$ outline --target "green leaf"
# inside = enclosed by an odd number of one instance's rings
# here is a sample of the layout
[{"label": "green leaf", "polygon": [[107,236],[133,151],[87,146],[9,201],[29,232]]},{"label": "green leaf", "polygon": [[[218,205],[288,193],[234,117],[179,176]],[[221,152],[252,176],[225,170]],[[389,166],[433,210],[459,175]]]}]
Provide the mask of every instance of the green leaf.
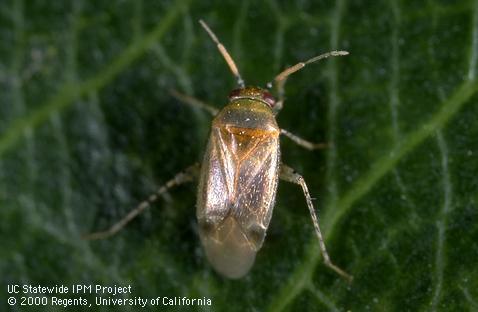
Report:
[{"label": "green leaf", "polygon": [[[134,306],[95,305],[95,297],[109,298],[107,294],[72,294],[72,285],[131,286],[131,294],[112,298],[211,298],[212,306],[184,306],[179,308],[219,311],[478,311],[478,175],[478,95],[478,1],[364,1],[226,2],[211,4],[182,1],[53,2],[9,0],[0,4],[0,263],[2,310],[23,310],[20,301],[25,294],[8,294],[7,285],[69,286],[69,294],[45,295],[50,310],[64,310],[51,304],[51,297],[87,299],[98,311],[137,310]],[[240,280],[228,280],[216,274],[208,263],[198,238],[195,216],[196,183],[175,187],[116,235],[101,241],[81,240],[82,235],[108,228],[182,169],[202,159],[212,117],[205,111],[184,105],[169,94],[172,88],[221,108],[236,83],[216,47],[197,22],[200,18],[207,22],[228,49],[248,84],[263,86],[287,66],[331,50],[348,50],[351,55],[311,64],[288,79],[285,106],[277,118],[280,126],[311,141],[328,142],[328,150],[308,152],[285,138],[281,142],[282,160],[305,176],[317,210],[331,260],[355,277],[351,285],[324,265],[303,194],[298,186],[281,181],[269,233],[250,273]],[[5,304],[11,295],[19,301],[14,307]],[[75,306],[75,310],[91,311],[89,307]],[[175,311],[178,306],[162,306]]]}]

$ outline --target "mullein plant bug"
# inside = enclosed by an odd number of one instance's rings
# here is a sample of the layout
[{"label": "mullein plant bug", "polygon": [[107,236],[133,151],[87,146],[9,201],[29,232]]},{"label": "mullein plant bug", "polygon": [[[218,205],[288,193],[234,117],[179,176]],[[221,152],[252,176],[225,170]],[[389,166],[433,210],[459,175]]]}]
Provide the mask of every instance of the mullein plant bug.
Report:
[{"label": "mullein plant bug", "polygon": [[86,235],[85,239],[102,239],[113,235],[146,209],[170,188],[191,181],[199,176],[196,211],[199,228],[199,235],[207,257],[216,271],[229,278],[240,278],[247,274],[253,265],[256,254],[262,246],[273,210],[279,178],[301,186],[308,206],[325,264],[340,275],[350,281],[352,277],[332,262],[327,252],[315,210],[306,183],[302,176],[280,161],[279,135],[284,135],[299,145],[310,150],[322,148],[326,145],[312,143],[278,127],[275,117],[282,108],[284,101],[284,87],[287,77],[309,64],[331,56],[339,56],[348,55],[347,51],[332,51],[315,57],[290,67],[279,73],[267,87],[274,85],[277,91],[278,101],[274,98],[268,90],[253,86],[246,86],[233,59],[206,23],[200,20],[201,25],[215,43],[237,81],[238,88],[229,93],[229,102],[223,109],[218,110],[194,98],[172,91],[172,95],[182,102],[205,109],[214,116],[206,151],[201,165],[195,164],[178,174],[107,230]]}]

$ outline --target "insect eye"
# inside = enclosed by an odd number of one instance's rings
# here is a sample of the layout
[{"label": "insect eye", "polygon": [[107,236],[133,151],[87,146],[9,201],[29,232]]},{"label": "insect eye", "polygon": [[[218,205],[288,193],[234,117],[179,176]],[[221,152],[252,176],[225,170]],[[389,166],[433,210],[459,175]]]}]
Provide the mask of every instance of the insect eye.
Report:
[{"label": "insect eye", "polygon": [[232,90],[229,94],[229,99],[232,99],[240,95],[242,90],[243,89],[236,89]]},{"label": "insect eye", "polygon": [[269,92],[265,91],[262,95],[262,99],[272,108],[275,106],[276,102],[275,98]]}]

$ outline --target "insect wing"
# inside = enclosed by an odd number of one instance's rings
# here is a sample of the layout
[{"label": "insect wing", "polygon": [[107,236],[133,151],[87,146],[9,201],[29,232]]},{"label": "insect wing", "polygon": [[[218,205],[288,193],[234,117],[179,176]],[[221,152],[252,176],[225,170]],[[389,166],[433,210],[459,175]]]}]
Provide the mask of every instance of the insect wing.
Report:
[{"label": "insect wing", "polygon": [[278,137],[271,131],[246,129],[248,130],[239,130],[231,135],[232,138],[230,146],[237,147],[235,151],[236,161],[236,167],[235,194],[231,198],[232,214],[241,225],[256,250],[261,248],[272,214],[277,186],[279,163],[279,146]]},{"label": "insect wing", "polygon": [[203,164],[199,188],[197,211],[199,226],[200,236],[209,260],[218,272],[232,278],[239,278],[248,272],[254,261],[256,252],[262,245],[271,216],[277,186],[279,159],[278,135],[274,132],[254,129],[245,129],[230,127],[216,127],[212,130]]}]

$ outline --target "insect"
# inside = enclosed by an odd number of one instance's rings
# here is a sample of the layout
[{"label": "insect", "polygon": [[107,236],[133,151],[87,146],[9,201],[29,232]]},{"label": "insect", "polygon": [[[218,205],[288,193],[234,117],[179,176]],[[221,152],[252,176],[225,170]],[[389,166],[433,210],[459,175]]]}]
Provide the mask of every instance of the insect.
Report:
[{"label": "insect", "polygon": [[[229,93],[229,103],[220,111],[194,98],[172,91],[173,96],[185,103],[205,109],[214,116],[208,143],[201,166],[195,164],[178,174],[109,229],[87,235],[86,239],[100,239],[108,237],[116,233],[130,221],[146,209],[170,188],[191,181],[199,175],[196,211],[199,228],[199,235],[207,257],[216,271],[229,278],[239,278],[247,274],[255,260],[256,254],[262,247],[272,215],[279,178],[300,185],[306,199],[325,264],[340,275],[351,281],[352,277],[332,263],[326,249],[316,213],[306,183],[302,176],[280,161],[280,148],[279,138],[281,134],[303,147],[310,150],[325,147],[325,144],[314,144],[278,127],[275,117],[284,104],[284,85],[287,77],[309,64],[331,56],[348,55],[347,51],[333,51],[317,56],[288,68],[277,75],[273,81],[277,90],[278,100],[274,98],[268,90],[252,86],[246,86],[231,56],[206,23],[200,20],[201,25],[215,43],[237,81],[238,88]],[[272,83],[268,83],[268,88],[272,88]]]}]

